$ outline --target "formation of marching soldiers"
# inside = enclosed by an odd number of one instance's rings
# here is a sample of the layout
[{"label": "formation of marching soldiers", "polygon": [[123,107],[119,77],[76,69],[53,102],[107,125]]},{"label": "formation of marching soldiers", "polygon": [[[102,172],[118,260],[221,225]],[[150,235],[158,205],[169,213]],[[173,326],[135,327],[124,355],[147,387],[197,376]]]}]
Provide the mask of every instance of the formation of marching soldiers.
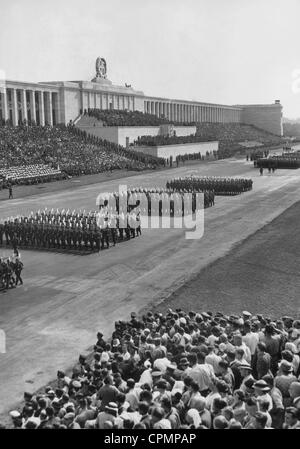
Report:
[{"label": "formation of marching soldiers", "polygon": [[[0,223],[0,245],[24,248],[56,249],[65,251],[72,250],[89,252],[102,250],[118,243],[141,235],[141,218],[167,214],[171,217],[188,215],[203,207],[203,203],[198,204],[196,192],[187,189],[176,191],[172,189],[163,189],[159,188],[147,189],[138,188],[120,192],[110,193],[98,201],[99,211],[79,212],[67,210],[46,210],[33,212],[27,217],[23,216],[7,219],[4,223]],[[205,208],[214,205],[215,195],[213,191],[205,190],[203,195]]]},{"label": "formation of marching soldiers", "polygon": [[[116,192],[112,193],[108,196],[108,203],[113,205],[116,201],[116,208],[118,212],[122,204],[128,204],[130,208],[137,204],[139,205],[139,210],[143,217],[148,216],[150,217],[154,215],[161,216],[164,214],[169,213],[171,217],[181,214],[183,215],[187,215],[195,212],[197,207],[196,200],[196,192],[191,190],[184,189],[176,190],[169,188],[143,188],[133,188],[121,193]],[[215,202],[215,195],[213,191],[207,190],[203,192],[205,208],[213,206]],[[190,201],[186,194],[190,194]]]},{"label": "formation of marching soldiers", "polygon": [[300,166],[300,155],[296,153],[291,153],[289,154],[284,154],[280,156],[273,156],[267,159],[263,158],[259,159],[254,163],[254,167],[260,168],[261,169],[265,168],[272,169],[298,169]]},{"label": "formation of marching soldiers", "polygon": [[[84,211],[75,212],[54,210],[48,211],[47,209],[33,213],[32,211],[29,217],[22,217],[7,219],[4,223],[0,224],[0,245],[9,245],[15,247],[71,250],[88,251],[99,251],[123,240],[127,240],[135,237],[141,234],[141,230],[139,226],[130,226],[130,220],[124,217],[124,222],[126,226],[119,227],[120,217],[115,214],[109,214],[107,206],[101,206],[100,212],[91,212],[87,213]],[[129,218],[133,220],[132,213]]]},{"label": "formation of marching soldiers", "polygon": [[166,187],[177,190],[184,190],[200,192],[211,191],[216,195],[236,195],[248,191],[252,189],[253,182],[251,179],[239,178],[206,177],[197,177],[192,176],[188,177],[182,178],[177,178],[167,182]]},{"label": "formation of marching soldiers", "polygon": [[16,287],[19,283],[22,285],[23,281],[21,277],[21,273],[23,269],[23,264],[19,257],[15,257],[4,258],[0,258],[0,290],[7,290],[10,288]]}]

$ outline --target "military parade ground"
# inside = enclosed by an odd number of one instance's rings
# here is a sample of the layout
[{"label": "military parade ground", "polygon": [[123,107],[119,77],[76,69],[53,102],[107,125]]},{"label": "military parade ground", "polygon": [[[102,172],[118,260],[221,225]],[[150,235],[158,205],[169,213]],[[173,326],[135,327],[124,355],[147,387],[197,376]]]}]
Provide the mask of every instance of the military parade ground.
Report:
[{"label": "military parade ground", "polygon": [[[141,238],[124,240],[120,245],[91,253],[87,259],[79,255],[55,251],[36,251],[21,248],[21,259],[24,264],[23,277],[24,285],[1,294],[1,317],[0,328],[5,331],[9,351],[2,355],[2,367],[0,375],[1,416],[17,403],[23,392],[28,389],[35,391],[50,381],[49,375],[58,366],[65,368],[71,367],[79,353],[88,353],[91,342],[99,327],[107,336],[113,329],[113,322],[135,310],[139,311],[153,308],[164,310],[172,302],[180,303],[181,289],[185,289],[183,296],[193,298],[193,307],[207,307],[214,312],[220,309],[225,313],[233,313],[240,307],[251,310],[256,307],[263,313],[300,315],[294,301],[295,283],[284,285],[285,276],[294,276],[294,271],[284,253],[292,243],[293,235],[284,236],[283,225],[287,213],[289,223],[300,208],[296,205],[288,211],[299,199],[300,187],[300,175],[297,170],[278,170],[273,174],[265,173],[262,177],[253,163],[243,158],[232,159],[181,166],[177,168],[116,179],[106,178],[103,182],[86,185],[75,184],[70,188],[56,192],[42,193],[22,198],[20,193],[16,199],[1,199],[0,204],[1,217],[29,216],[34,211],[46,209],[95,210],[97,196],[102,193],[118,191],[119,185],[125,185],[128,189],[151,188],[164,189],[171,179],[189,177],[229,177],[253,179],[253,188],[240,195],[216,197],[214,206],[206,208],[204,214],[204,236],[198,240],[184,240],[185,229],[143,229]],[[257,259],[260,246],[265,244],[269,247],[259,258],[260,276],[254,276],[250,265]],[[268,236],[270,222],[280,216],[283,244],[274,230],[277,226],[275,221],[270,240]],[[219,283],[220,265],[227,280]],[[10,257],[12,250],[2,247],[4,255]],[[237,289],[234,285],[242,285],[245,280],[247,287]],[[214,276],[218,287],[213,291]],[[204,302],[209,295],[209,305]],[[280,300],[284,291],[285,301]]]}]

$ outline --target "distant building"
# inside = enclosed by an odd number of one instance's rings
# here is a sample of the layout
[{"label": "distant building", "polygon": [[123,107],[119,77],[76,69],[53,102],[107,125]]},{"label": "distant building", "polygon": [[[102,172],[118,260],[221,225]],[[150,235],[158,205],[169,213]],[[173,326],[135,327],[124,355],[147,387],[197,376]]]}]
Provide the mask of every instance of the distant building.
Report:
[{"label": "distant building", "polygon": [[277,135],[282,135],[282,106],[277,99],[274,104],[264,105],[226,105],[189,101],[147,96],[141,91],[134,90],[131,85],[117,86],[107,79],[107,70],[106,61],[102,58],[96,58],[96,76],[90,81],[54,81],[34,83],[8,80],[0,80],[0,119],[10,120],[15,126],[25,118],[29,123],[33,121],[41,125],[47,124],[51,125],[62,123],[67,124],[70,120],[75,121],[84,109],[92,108],[107,109],[136,110],[165,117],[176,122],[190,123],[194,122],[229,123],[242,123],[254,125],[260,128]]}]

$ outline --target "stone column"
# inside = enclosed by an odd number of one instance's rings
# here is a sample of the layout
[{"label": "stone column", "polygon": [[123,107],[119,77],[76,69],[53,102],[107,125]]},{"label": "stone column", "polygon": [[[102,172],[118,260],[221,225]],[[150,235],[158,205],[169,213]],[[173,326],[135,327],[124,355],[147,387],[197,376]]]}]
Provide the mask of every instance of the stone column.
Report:
[{"label": "stone column", "polygon": [[17,93],[16,89],[13,89],[11,90],[12,94],[12,112],[13,122],[13,126],[17,126],[18,124],[18,110],[17,97]]},{"label": "stone column", "polygon": [[47,92],[47,121],[50,126],[53,126],[53,117],[52,108],[53,110],[52,103],[52,92]]},{"label": "stone column", "polygon": [[30,91],[30,102],[31,120],[34,121],[36,124],[36,110],[35,95],[35,91]]},{"label": "stone column", "polygon": [[2,112],[4,120],[7,121],[9,118],[8,111],[7,96],[7,92],[5,87],[1,95],[2,97]]},{"label": "stone column", "polygon": [[22,112],[22,120],[26,120],[26,122],[28,121],[27,106],[26,91],[24,88],[21,92],[21,96]]},{"label": "stone column", "polygon": [[45,126],[45,113],[44,102],[44,98],[43,91],[38,91],[39,110],[40,126]]},{"label": "stone column", "polygon": [[160,117],[161,116],[163,112],[162,112],[163,110],[163,106],[161,102],[159,102],[159,111],[158,116]]}]

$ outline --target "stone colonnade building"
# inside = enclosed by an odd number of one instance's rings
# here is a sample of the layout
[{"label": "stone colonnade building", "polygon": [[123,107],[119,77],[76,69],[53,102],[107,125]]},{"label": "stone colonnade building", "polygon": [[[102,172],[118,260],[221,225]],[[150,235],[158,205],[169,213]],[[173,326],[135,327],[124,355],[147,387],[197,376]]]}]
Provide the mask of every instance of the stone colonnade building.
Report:
[{"label": "stone colonnade building", "polygon": [[238,123],[251,124],[277,135],[282,135],[282,107],[278,99],[274,104],[260,105],[224,105],[193,101],[187,101],[147,96],[141,91],[134,90],[131,86],[116,86],[106,78],[106,61],[102,58],[98,58],[96,62],[96,77],[91,81],[60,81],[33,83],[7,80],[0,80],[0,119],[9,120],[16,126],[22,121],[34,122],[40,125],[55,125],[61,123],[67,124],[70,120],[75,121],[85,109],[92,108],[137,111],[153,114],[159,117],[163,116],[173,122],[188,123]]}]

